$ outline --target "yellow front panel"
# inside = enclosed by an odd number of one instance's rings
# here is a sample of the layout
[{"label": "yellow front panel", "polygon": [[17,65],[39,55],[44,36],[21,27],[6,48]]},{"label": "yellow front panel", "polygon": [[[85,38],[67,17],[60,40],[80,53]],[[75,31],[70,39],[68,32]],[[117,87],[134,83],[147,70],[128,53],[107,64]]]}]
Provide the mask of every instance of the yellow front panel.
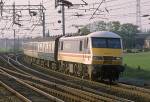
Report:
[{"label": "yellow front panel", "polygon": [[94,56],[112,56],[121,57],[123,53],[122,50],[123,49],[115,49],[101,48],[92,48],[93,57]]},{"label": "yellow front panel", "polygon": [[[122,53],[122,49],[115,49],[101,48],[92,48],[92,52],[93,56],[103,56],[101,57],[105,56],[118,57],[122,57],[123,51]],[[122,60],[104,60],[106,61],[102,60],[94,60],[93,58],[92,64],[96,64],[111,65],[121,65],[122,64]]]}]

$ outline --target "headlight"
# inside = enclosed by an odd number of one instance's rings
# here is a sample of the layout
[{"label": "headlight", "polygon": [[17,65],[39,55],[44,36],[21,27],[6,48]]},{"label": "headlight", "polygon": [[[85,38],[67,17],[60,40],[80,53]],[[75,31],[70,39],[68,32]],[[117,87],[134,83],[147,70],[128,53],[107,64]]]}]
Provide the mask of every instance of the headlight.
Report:
[{"label": "headlight", "polygon": [[116,57],[116,60],[122,60],[122,57]]},{"label": "headlight", "polygon": [[103,60],[103,57],[101,56],[93,56],[93,60]]}]

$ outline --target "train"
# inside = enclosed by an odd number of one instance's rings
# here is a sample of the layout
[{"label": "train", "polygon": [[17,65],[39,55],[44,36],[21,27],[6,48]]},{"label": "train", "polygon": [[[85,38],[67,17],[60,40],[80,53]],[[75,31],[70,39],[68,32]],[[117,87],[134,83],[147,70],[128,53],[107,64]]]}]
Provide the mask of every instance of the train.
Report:
[{"label": "train", "polygon": [[82,78],[96,81],[101,80],[115,81],[118,80],[121,74],[124,70],[123,63],[123,46],[121,37],[117,34],[112,32],[106,31],[96,31],[98,32],[93,32],[89,34],[85,35],[71,36],[59,36],[34,39],[23,43],[23,51],[25,60],[31,63],[34,63],[42,65],[47,68],[67,74]]}]

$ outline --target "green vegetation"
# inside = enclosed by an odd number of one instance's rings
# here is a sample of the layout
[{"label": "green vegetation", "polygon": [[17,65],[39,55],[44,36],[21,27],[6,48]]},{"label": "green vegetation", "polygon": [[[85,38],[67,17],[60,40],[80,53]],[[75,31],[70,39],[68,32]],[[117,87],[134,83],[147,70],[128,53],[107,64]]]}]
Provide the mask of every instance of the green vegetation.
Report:
[{"label": "green vegetation", "polygon": [[142,70],[144,69],[139,70],[134,68],[128,67],[127,66],[123,75],[123,77],[127,78],[131,78],[145,80],[150,80],[150,73],[149,75],[150,71]]},{"label": "green vegetation", "polygon": [[145,70],[149,70],[150,72],[150,52],[143,52],[141,53],[133,53],[125,54],[124,59],[124,64],[126,64],[131,67],[136,68],[140,67]]},{"label": "green vegetation", "polygon": [[11,49],[0,48],[0,52],[9,52],[10,50]]},{"label": "green vegetation", "polygon": [[[15,49],[12,49],[0,48],[0,53],[13,52],[15,51],[13,50]],[[21,50],[17,49],[16,48],[15,52],[17,52]]]},{"label": "green vegetation", "polygon": [[140,53],[133,53],[125,54],[124,57],[124,63],[126,66],[126,68],[125,72],[124,77],[128,77],[142,79],[150,80],[150,52],[142,52]]}]

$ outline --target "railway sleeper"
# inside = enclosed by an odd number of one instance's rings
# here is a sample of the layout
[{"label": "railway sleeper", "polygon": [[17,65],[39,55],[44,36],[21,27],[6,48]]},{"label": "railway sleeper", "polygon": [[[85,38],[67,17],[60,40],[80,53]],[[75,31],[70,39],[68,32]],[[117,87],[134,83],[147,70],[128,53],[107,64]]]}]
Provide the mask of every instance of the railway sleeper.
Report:
[{"label": "railway sleeper", "polygon": [[40,90],[44,90],[49,93],[56,97],[60,97],[60,99],[65,99],[65,101],[72,102],[89,102],[90,99],[90,102],[98,102],[98,99],[95,98],[90,96],[90,97],[85,95],[85,93],[81,93],[79,94],[78,92],[74,92],[74,90],[67,89],[65,88],[66,89],[61,88],[65,91],[62,92],[58,91],[59,89],[58,90],[54,89],[48,88],[42,85],[36,84],[35,83],[26,81],[28,83],[36,87],[42,89]]}]

